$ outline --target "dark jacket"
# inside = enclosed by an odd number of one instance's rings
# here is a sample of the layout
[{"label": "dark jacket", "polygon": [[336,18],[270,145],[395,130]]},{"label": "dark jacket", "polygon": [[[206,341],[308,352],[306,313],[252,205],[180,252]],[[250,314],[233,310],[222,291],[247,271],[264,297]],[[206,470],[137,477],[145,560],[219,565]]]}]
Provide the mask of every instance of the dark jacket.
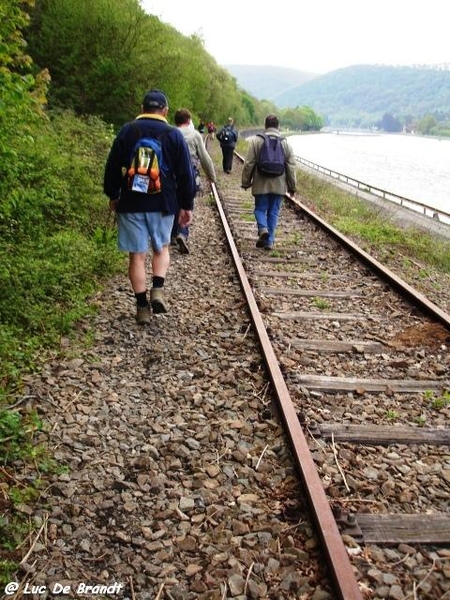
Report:
[{"label": "dark jacket", "polygon": [[[180,209],[192,210],[196,191],[196,187],[188,148],[183,136],[178,129],[169,125],[164,117],[160,115],[146,113],[137,117],[134,121],[123,125],[113,143],[106,163],[104,175],[104,193],[112,200],[119,199],[117,211],[121,213],[130,212],[162,212],[168,214],[175,214]],[[160,193],[150,194],[140,193],[127,189],[127,179],[126,170],[129,166],[136,141],[141,137],[159,137],[161,142],[163,158],[168,170],[162,177],[162,189]]]},{"label": "dark jacket", "polygon": [[[235,148],[238,138],[238,132],[233,125],[225,124],[220,130],[217,134],[217,138],[219,142],[222,147],[230,147]],[[225,129],[228,129],[230,134],[229,136],[229,140],[225,141],[223,138],[223,133]]]}]

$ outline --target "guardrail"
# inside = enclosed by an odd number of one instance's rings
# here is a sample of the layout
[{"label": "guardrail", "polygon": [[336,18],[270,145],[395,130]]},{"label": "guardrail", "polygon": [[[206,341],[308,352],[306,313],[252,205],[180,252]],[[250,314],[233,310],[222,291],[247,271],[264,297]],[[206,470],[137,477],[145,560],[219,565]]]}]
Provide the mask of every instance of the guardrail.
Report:
[{"label": "guardrail", "polygon": [[396,194],[357,180],[351,177],[321,166],[301,157],[295,156],[296,160],[302,164],[312,169],[322,173],[331,178],[336,179],[356,188],[373,195],[377,196],[419,213],[426,217],[431,218],[446,224],[450,224],[450,213],[429,206],[420,202],[400,196]]}]

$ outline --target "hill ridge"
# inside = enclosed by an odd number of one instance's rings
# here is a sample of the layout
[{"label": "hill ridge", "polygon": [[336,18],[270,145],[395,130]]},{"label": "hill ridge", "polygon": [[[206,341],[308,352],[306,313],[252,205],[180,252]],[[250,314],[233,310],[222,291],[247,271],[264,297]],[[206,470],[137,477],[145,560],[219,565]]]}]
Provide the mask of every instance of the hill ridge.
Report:
[{"label": "hill ridge", "polygon": [[405,121],[431,115],[442,121],[450,117],[450,62],[437,65],[415,65],[409,66],[360,64],[342,68],[323,74],[310,73],[290,68],[261,65],[223,65],[236,80],[239,86],[258,99],[271,101],[280,109],[308,106],[325,118],[327,124],[333,126],[373,126],[388,114]]}]

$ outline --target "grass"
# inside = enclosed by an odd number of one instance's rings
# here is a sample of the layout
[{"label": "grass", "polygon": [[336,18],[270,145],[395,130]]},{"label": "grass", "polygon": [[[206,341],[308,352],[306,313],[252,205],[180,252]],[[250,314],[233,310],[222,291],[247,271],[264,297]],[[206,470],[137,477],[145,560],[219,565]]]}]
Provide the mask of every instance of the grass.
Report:
[{"label": "grass", "polygon": [[433,399],[432,404],[433,408],[438,409],[445,408],[449,406],[450,406],[450,392],[446,391],[445,391],[442,396]]},{"label": "grass", "polygon": [[398,419],[400,415],[399,414],[396,410],[387,410],[385,414],[385,416],[387,420],[392,422],[397,420]]},{"label": "grass", "polygon": [[375,208],[352,195],[300,169],[297,172],[298,180],[298,188],[316,213],[323,217],[341,232],[349,237],[356,238],[357,242],[362,248],[371,253],[376,250],[386,260],[395,255],[403,255],[405,263],[412,260],[420,260],[425,266],[421,271],[421,277],[427,277],[427,265],[450,275],[450,241],[440,240],[424,231],[413,228],[400,228],[390,221],[390,215],[383,210]]},{"label": "grass", "polygon": [[321,310],[328,310],[331,306],[329,301],[323,298],[318,297],[314,297],[312,300],[312,304],[317,308]]}]

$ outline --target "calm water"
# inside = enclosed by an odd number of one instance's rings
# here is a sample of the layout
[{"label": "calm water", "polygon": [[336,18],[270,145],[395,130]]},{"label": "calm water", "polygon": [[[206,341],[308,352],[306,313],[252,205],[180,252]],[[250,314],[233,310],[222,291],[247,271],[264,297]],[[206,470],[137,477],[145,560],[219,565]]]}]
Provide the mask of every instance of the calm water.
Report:
[{"label": "calm water", "polygon": [[321,133],[315,134],[289,137],[290,142],[298,156],[321,166],[382,189],[450,213],[450,140],[429,138],[410,135]]}]

